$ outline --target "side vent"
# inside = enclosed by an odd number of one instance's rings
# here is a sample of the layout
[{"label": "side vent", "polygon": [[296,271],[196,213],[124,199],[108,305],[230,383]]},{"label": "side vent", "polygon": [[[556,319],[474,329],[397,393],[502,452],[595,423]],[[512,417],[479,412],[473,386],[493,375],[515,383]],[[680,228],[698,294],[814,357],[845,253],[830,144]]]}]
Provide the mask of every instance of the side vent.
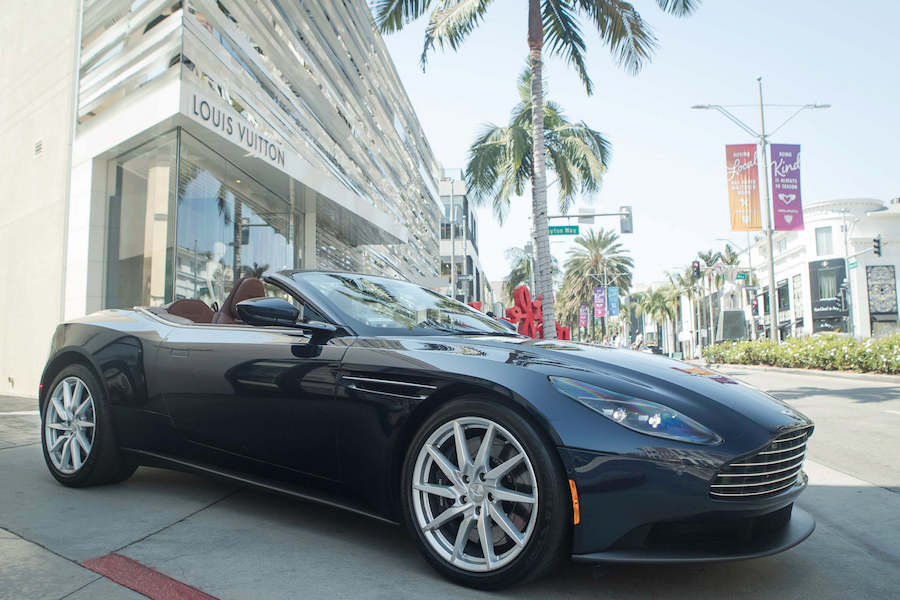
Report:
[{"label": "side vent", "polygon": [[348,389],[360,392],[406,399],[423,400],[432,392],[438,388],[436,386],[403,380],[373,377],[343,375],[340,380]]}]

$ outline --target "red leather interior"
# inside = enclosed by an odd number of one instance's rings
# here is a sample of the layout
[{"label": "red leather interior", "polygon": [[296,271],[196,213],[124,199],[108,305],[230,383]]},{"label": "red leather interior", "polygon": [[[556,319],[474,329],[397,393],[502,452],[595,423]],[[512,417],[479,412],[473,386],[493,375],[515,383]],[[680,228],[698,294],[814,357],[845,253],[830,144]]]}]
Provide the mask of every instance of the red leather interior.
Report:
[{"label": "red leather interior", "polygon": [[265,296],[265,289],[263,283],[260,279],[252,277],[245,277],[239,280],[223,303],[219,311],[213,315],[211,322],[215,324],[225,324],[240,323],[236,309],[236,305],[243,300]]}]

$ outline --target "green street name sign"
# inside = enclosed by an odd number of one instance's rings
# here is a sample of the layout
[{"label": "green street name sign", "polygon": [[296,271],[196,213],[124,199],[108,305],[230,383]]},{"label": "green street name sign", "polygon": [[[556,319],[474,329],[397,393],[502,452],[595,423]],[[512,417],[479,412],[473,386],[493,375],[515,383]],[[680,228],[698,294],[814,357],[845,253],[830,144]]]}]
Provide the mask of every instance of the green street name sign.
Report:
[{"label": "green street name sign", "polygon": [[579,235],[579,225],[565,225],[563,226],[549,226],[549,235]]},{"label": "green street name sign", "polygon": [[848,269],[853,269],[857,268],[857,263],[854,259],[854,261],[850,261],[848,267],[850,268]]},{"label": "green street name sign", "polygon": [[736,275],[736,279],[739,280],[745,280],[748,278],[748,274],[744,272],[738,272]]}]

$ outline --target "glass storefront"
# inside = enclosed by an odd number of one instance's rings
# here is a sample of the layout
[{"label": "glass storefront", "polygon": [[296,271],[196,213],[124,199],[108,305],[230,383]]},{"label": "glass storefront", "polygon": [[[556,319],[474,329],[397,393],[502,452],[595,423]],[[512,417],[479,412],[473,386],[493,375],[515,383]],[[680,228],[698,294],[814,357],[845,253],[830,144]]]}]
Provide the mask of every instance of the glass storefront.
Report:
[{"label": "glass storefront", "polygon": [[110,199],[107,247],[106,308],[130,307],[137,305],[157,305],[183,298],[197,298],[209,304],[222,303],[236,281],[245,276],[259,277],[282,269],[299,268],[302,262],[303,214],[291,199],[280,197],[185,131],[179,128],[111,162],[115,193]]}]

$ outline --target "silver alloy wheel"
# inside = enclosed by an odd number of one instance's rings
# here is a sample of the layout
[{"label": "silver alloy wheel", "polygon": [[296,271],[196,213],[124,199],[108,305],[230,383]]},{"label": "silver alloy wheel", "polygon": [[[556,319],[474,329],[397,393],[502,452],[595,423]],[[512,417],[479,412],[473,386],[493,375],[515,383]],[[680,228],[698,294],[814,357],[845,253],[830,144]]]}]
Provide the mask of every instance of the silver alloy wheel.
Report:
[{"label": "silver alloy wheel", "polygon": [[413,507],[418,526],[431,547],[448,562],[466,571],[483,572],[499,569],[517,557],[524,549],[534,530],[538,509],[538,489],[534,470],[524,449],[511,433],[497,423],[483,417],[461,417],[440,425],[428,438],[419,452],[413,471],[412,483]]},{"label": "silver alloy wheel", "polygon": [[70,376],[61,381],[52,392],[45,408],[45,445],[54,467],[62,473],[70,475],[79,471],[90,455],[95,435],[96,412],[92,395],[84,381],[77,377]]}]

